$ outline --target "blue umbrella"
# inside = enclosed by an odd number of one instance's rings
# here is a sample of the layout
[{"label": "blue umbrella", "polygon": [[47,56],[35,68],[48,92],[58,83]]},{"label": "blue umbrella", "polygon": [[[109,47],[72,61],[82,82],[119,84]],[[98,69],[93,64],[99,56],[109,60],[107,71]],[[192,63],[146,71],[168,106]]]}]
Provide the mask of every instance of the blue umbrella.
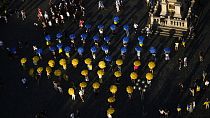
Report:
[{"label": "blue umbrella", "polygon": [[111,56],[105,56],[105,61],[110,62],[111,62],[112,58]]},{"label": "blue umbrella", "polygon": [[92,46],[91,49],[90,49],[92,53],[95,53],[97,50],[96,46]]},{"label": "blue umbrella", "polygon": [[77,50],[80,55],[82,55],[83,51],[84,53],[84,48],[83,47],[79,47],[78,50]]},{"label": "blue umbrella", "polygon": [[66,46],[64,49],[65,53],[67,53],[71,51],[71,47],[70,46]]},{"label": "blue umbrella", "polygon": [[104,25],[100,24],[99,26],[98,24],[98,29],[103,29],[104,27]]},{"label": "blue umbrella", "polygon": [[143,42],[144,41],[144,37],[143,36],[139,36],[138,39],[139,42]]},{"label": "blue umbrella", "polygon": [[85,24],[85,28],[90,29],[91,27],[91,25],[89,24]]},{"label": "blue umbrella", "polygon": [[116,30],[116,24],[115,26],[114,24],[110,26],[110,28],[112,31]]},{"label": "blue umbrella", "polygon": [[171,51],[171,49],[169,48],[164,48],[164,52],[166,53],[170,53]]},{"label": "blue umbrella", "polygon": [[129,28],[128,24],[127,24],[123,26],[124,31],[125,30],[129,30]]},{"label": "blue umbrella", "polygon": [[103,51],[105,51],[109,50],[109,47],[106,45],[102,45],[101,47]]},{"label": "blue umbrella", "polygon": [[123,53],[123,54],[127,52],[127,48],[126,47],[122,47],[121,49],[121,53]]},{"label": "blue umbrella", "polygon": [[10,48],[10,52],[13,54],[16,54],[16,48],[12,47],[14,48]]},{"label": "blue umbrella", "polygon": [[49,49],[49,50],[53,52],[57,49],[53,46],[50,46]]},{"label": "blue umbrella", "polygon": [[123,43],[128,43],[129,39],[129,37],[123,37]]},{"label": "blue umbrella", "polygon": [[110,41],[110,37],[109,36],[105,36],[104,39],[104,41],[109,42]]},{"label": "blue umbrella", "polygon": [[141,53],[142,49],[140,46],[136,46],[135,49],[135,51],[138,51],[136,52],[140,51]]},{"label": "blue umbrella", "polygon": [[93,38],[94,41],[98,41],[99,40],[99,36],[97,35],[96,34]]},{"label": "blue umbrella", "polygon": [[63,36],[61,32],[60,32],[55,36],[59,39]]},{"label": "blue umbrella", "polygon": [[115,16],[113,20],[115,21],[113,22],[119,22],[119,17],[117,16]]},{"label": "blue umbrella", "polygon": [[71,39],[75,39],[76,38],[75,34],[70,34],[69,37]]},{"label": "blue umbrella", "polygon": [[63,45],[60,43],[56,45],[58,49],[62,48]]},{"label": "blue umbrella", "polygon": [[152,54],[156,53],[156,49],[154,47],[150,47],[149,52]]},{"label": "blue umbrella", "polygon": [[43,50],[41,49],[37,49],[36,53],[40,55],[42,54]]},{"label": "blue umbrella", "polygon": [[46,35],[45,38],[46,41],[50,41],[51,39],[50,35]]},{"label": "blue umbrella", "polygon": [[81,37],[82,39],[86,39],[87,38],[87,34],[83,34],[85,33],[81,34]]}]

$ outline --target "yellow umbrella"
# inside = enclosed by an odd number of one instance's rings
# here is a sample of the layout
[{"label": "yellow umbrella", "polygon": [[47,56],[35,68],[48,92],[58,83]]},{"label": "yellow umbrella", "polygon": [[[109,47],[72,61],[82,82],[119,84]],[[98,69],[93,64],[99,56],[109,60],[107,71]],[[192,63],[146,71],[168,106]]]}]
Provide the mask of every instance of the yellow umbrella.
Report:
[{"label": "yellow umbrella", "polygon": [[117,86],[115,85],[111,85],[110,87],[110,91],[113,95],[114,94],[117,92]]},{"label": "yellow umbrella", "polygon": [[27,58],[21,58],[21,60],[20,61],[22,66],[27,62]]},{"label": "yellow umbrella", "polygon": [[66,65],[66,59],[60,59],[59,63],[61,66]]},{"label": "yellow umbrella", "polygon": [[116,65],[121,66],[123,64],[123,60],[121,59],[117,59],[116,61]]},{"label": "yellow umbrella", "polygon": [[115,97],[110,97],[106,100],[110,103],[114,103],[116,101]]},{"label": "yellow umbrella", "polygon": [[122,76],[122,73],[120,71],[116,71],[114,74],[116,78],[117,76],[117,78]]},{"label": "yellow umbrella", "polygon": [[72,64],[74,68],[75,67],[76,68],[79,62],[78,59],[76,59],[76,58],[72,60]]},{"label": "yellow umbrella", "polygon": [[34,65],[37,65],[37,63],[39,60],[40,59],[39,56],[35,56],[32,58]]},{"label": "yellow umbrella", "polygon": [[106,63],[104,61],[100,61],[98,64],[98,65],[100,69],[104,69],[106,67]]},{"label": "yellow umbrella", "polygon": [[69,88],[68,91],[69,95],[74,95],[75,93],[74,94],[74,89],[73,88]]},{"label": "yellow umbrella", "polygon": [[151,73],[147,73],[146,75],[146,79],[150,81],[151,80],[153,79],[153,74]]},{"label": "yellow umbrella", "polygon": [[133,92],[133,87],[132,86],[128,86],[127,85],[126,90],[128,94],[132,94]]},{"label": "yellow umbrella", "polygon": [[107,113],[108,114],[112,115],[115,111],[114,108],[110,107],[112,108],[108,108]]},{"label": "yellow umbrella", "polygon": [[49,76],[52,71],[51,67],[47,66],[46,69],[47,76],[48,74]]},{"label": "yellow umbrella", "polygon": [[94,90],[99,89],[100,85],[98,82],[94,82],[92,85],[92,86]]},{"label": "yellow umbrella", "polygon": [[98,70],[97,72],[98,76],[103,76],[104,75],[104,71],[102,70]]},{"label": "yellow umbrella", "polygon": [[134,66],[140,66],[141,64],[142,63],[138,60],[137,60],[135,61],[134,62]]},{"label": "yellow umbrella", "polygon": [[54,75],[58,77],[61,76],[62,73],[61,70],[58,69],[54,71]]},{"label": "yellow umbrella", "polygon": [[49,60],[48,63],[48,64],[52,69],[55,65],[55,61],[53,60]]},{"label": "yellow umbrella", "polygon": [[81,75],[86,76],[88,75],[88,70],[82,70],[81,73]]},{"label": "yellow umbrella", "polygon": [[155,66],[155,62],[152,61],[148,63],[148,65],[149,69],[153,70],[154,69],[156,65]]},{"label": "yellow umbrella", "polygon": [[84,60],[85,64],[90,65],[92,62],[93,61],[89,58],[87,58]]},{"label": "yellow umbrella", "polygon": [[130,75],[130,77],[132,80],[136,80],[138,78],[138,74],[136,72],[132,72]]},{"label": "yellow umbrella", "polygon": [[34,75],[34,69],[32,68],[30,68],[29,73],[29,75],[33,77]]},{"label": "yellow umbrella", "polygon": [[38,69],[37,67],[37,71],[40,75],[42,73],[43,69],[43,67],[39,67]]},{"label": "yellow umbrella", "polygon": [[88,85],[87,84],[86,82],[82,82],[78,85],[82,88],[84,88]]}]

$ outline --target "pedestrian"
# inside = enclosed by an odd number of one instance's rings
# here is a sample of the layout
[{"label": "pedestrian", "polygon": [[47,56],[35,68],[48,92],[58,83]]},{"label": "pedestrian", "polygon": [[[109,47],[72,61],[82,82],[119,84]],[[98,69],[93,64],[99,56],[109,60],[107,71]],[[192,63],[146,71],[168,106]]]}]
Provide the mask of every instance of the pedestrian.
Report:
[{"label": "pedestrian", "polygon": [[27,86],[27,79],[25,77],[21,79],[21,81],[25,87],[25,88],[29,88]]},{"label": "pedestrian", "polygon": [[82,101],[83,103],[84,101],[84,97],[83,99],[84,91],[82,88],[80,91],[79,89],[79,95]]},{"label": "pedestrian", "polygon": [[70,116],[70,118],[75,118],[75,117],[74,113],[71,113]]},{"label": "pedestrian", "polygon": [[207,75],[207,72],[203,70],[202,74],[203,80],[205,80]]},{"label": "pedestrian", "polygon": [[175,42],[175,51],[178,51],[179,43],[180,42]]},{"label": "pedestrian", "polygon": [[161,118],[165,117],[164,116],[164,112],[166,112],[162,109],[159,109],[160,117]]},{"label": "pedestrian", "polygon": [[98,9],[100,10],[104,9],[104,6],[103,1],[99,0],[98,5]]},{"label": "pedestrian", "polygon": [[200,51],[199,54],[199,61],[202,62],[203,62],[203,59],[204,55],[202,51]]},{"label": "pedestrian", "polygon": [[195,92],[194,88],[189,88],[190,91],[192,96],[194,97],[195,96]]},{"label": "pedestrian", "polygon": [[54,81],[53,82],[53,86],[55,90],[58,90],[58,83]]},{"label": "pedestrian", "polygon": [[57,87],[59,92],[62,94],[63,94],[63,91],[61,87],[59,86]]},{"label": "pedestrian", "polygon": [[24,10],[21,10],[21,15],[23,22],[26,18],[26,14]]},{"label": "pedestrian", "polygon": [[116,0],[115,3],[117,12],[121,11],[120,10],[120,4],[119,0]]},{"label": "pedestrian", "polygon": [[138,28],[138,24],[136,23],[133,24],[133,25],[135,32],[136,35]]},{"label": "pedestrian", "polygon": [[205,85],[207,88],[209,86],[209,82],[206,78],[204,86]]},{"label": "pedestrian", "polygon": [[210,102],[207,97],[203,105],[205,105],[205,109],[209,109],[209,104]]},{"label": "pedestrian", "polygon": [[182,110],[179,104],[178,103],[177,109],[178,115],[181,115],[181,110]]},{"label": "pedestrian", "polygon": [[184,61],[182,62],[184,62],[184,66],[182,67],[187,67],[187,57],[184,57]]},{"label": "pedestrian", "polygon": [[182,59],[180,57],[178,61],[179,63],[179,70],[181,70],[182,66]]}]

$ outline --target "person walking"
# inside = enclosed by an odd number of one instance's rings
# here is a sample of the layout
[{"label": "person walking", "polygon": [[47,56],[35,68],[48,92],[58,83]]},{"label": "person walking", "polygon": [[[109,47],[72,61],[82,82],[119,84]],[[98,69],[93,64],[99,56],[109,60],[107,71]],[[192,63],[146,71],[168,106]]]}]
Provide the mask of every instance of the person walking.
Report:
[{"label": "person walking", "polygon": [[179,70],[181,70],[182,66],[182,59],[180,57],[178,61],[179,63]]},{"label": "person walking", "polygon": [[83,103],[84,101],[84,97],[83,99],[84,91],[82,88],[80,91],[79,89],[79,95],[82,101]]},{"label": "person walking", "polygon": [[182,62],[184,62],[184,66],[182,67],[187,67],[187,57],[184,57],[184,61]]},{"label": "person walking", "polygon": [[102,0],[99,0],[98,3],[98,9],[100,10],[104,9],[104,5]]},{"label": "person walking", "polygon": [[202,104],[205,105],[205,109],[209,109],[209,106],[210,102],[208,98],[206,98],[205,102]]}]

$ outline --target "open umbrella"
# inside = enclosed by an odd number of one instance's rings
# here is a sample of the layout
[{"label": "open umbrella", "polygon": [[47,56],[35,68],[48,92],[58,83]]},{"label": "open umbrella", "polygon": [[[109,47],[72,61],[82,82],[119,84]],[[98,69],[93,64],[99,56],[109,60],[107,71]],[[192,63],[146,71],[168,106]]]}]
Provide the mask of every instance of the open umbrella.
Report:
[{"label": "open umbrella", "polygon": [[110,26],[110,28],[112,31],[116,30],[116,24],[115,26],[114,24]]},{"label": "open umbrella", "polygon": [[81,55],[82,55],[84,51],[84,48],[83,47],[79,47],[77,50],[80,56]]},{"label": "open umbrella", "polygon": [[114,103],[116,101],[115,97],[110,97],[106,100],[110,103]]},{"label": "open umbrella", "polygon": [[37,68],[37,72],[41,77],[42,70],[43,72],[43,67],[39,67]]},{"label": "open umbrella", "polygon": [[171,51],[171,49],[169,48],[164,48],[164,52],[166,53],[170,53]]},{"label": "open umbrella", "polygon": [[126,47],[122,47],[121,50],[121,54],[123,54],[127,52],[127,48]]},{"label": "open umbrella", "polygon": [[129,41],[129,37],[125,36],[127,37],[123,37],[123,38],[122,41],[123,39],[123,44],[130,42]]},{"label": "open umbrella", "polygon": [[151,73],[147,73],[146,75],[146,79],[150,81],[151,80],[153,79],[153,74]]},{"label": "open umbrella", "polygon": [[76,58],[72,60],[72,64],[74,68],[75,67],[76,68],[79,62],[80,61]]},{"label": "open umbrella", "polygon": [[89,24],[85,24],[85,28],[88,29],[92,28],[91,27],[91,25]]},{"label": "open umbrella", "polygon": [[103,29],[104,27],[104,25],[100,24],[99,26],[98,24],[98,29]]},{"label": "open umbrella", "polygon": [[66,59],[60,59],[59,63],[63,68],[65,71],[67,68],[67,64]]},{"label": "open umbrella", "polygon": [[142,63],[138,60],[137,60],[135,61],[134,62],[134,66],[140,66],[141,64]]},{"label": "open umbrella", "polygon": [[129,28],[128,24],[125,24],[123,27],[124,30],[129,30]]},{"label": "open umbrella", "polygon": [[120,20],[118,16],[115,16],[113,19],[115,25],[119,23],[119,19]]},{"label": "open umbrella", "polygon": [[63,36],[61,32],[60,32],[55,36],[59,39]]},{"label": "open umbrella", "polygon": [[82,35],[81,33],[81,38],[85,40],[87,38],[87,34],[83,33]]},{"label": "open umbrella", "polygon": [[149,51],[151,54],[155,54],[156,53],[156,49],[154,47],[150,47]]},{"label": "open umbrella", "polygon": [[105,53],[108,53],[109,47],[106,45],[102,45],[101,48]]},{"label": "open umbrella", "polygon": [[92,53],[95,53],[97,51],[97,47],[96,46],[92,46],[90,50],[91,50]]},{"label": "open umbrella", "polygon": [[60,77],[62,73],[61,70],[58,69],[54,71],[54,75],[58,77]]},{"label": "open umbrella", "polygon": [[21,60],[20,61],[22,66],[24,66],[27,61],[27,58],[21,58]]},{"label": "open umbrella", "polygon": [[47,66],[45,70],[46,70],[47,76],[50,76],[50,74],[52,71],[51,67]]},{"label": "open umbrella", "polygon": [[132,72],[130,75],[130,77],[132,80],[136,80],[138,78],[138,74],[136,72]]},{"label": "open umbrella", "polygon": [[60,43],[56,45],[59,50],[59,53],[62,53],[63,50],[62,49],[63,44]]},{"label": "open umbrella", "polygon": [[106,63],[104,61],[100,61],[98,64],[99,68],[102,69],[106,68]]},{"label": "open umbrella", "polygon": [[115,71],[117,72],[114,72],[115,77],[119,78],[120,76],[121,78],[122,74],[120,71]]},{"label": "open umbrella", "polygon": [[93,38],[94,41],[98,41],[99,40],[99,36],[97,35],[96,34]]},{"label": "open umbrella", "polygon": [[111,62],[112,58],[112,57],[107,55],[106,57],[105,55],[105,61],[107,62]]},{"label": "open umbrella", "polygon": [[69,95],[74,95],[75,93],[73,88],[69,88],[68,91]]},{"label": "open umbrella", "polygon": [[51,46],[50,45],[49,49],[51,52],[55,52],[56,48],[57,47]]},{"label": "open umbrella", "polygon": [[152,61],[148,63],[148,65],[149,69],[153,70],[155,67],[156,66],[154,61]]},{"label": "open umbrella", "polygon": [[64,51],[67,57],[71,57],[70,56],[69,52],[71,51],[71,47],[70,46],[66,46],[64,49]]},{"label": "open umbrella", "polygon": [[109,36],[105,36],[104,38],[104,42],[105,40],[108,44],[110,40],[110,37]]},{"label": "open umbrella", "polygon": [[74,40],[76,38],[75,34],[70,34],[69,37],[70,39]]},{"label": "open umbrella", "polygon": [[93,61],[89,58],[87,58],[84,60],[85,64],[90,65],[92,62]]},{"label": "open umbrella", "polygon": [[132,86],[128,86],[127,85],[126,90],[128,94],[132,94],[133,92],[133,87]]},{"label": "open umbrella", "polygon": [[142,51],[142,48],[140,46],[136,46],[135,49],[135,51],[140,52]]},{"label": "open umbrella", "polygon": [[121,66],[123,64],[123,60],[121,59],[117,59],[116,61],[116,65]]},{"label": "open umbrella", "polygon": [[46,35],[45,37],[46,43],[46,45],[49,45],[50,43],[51,38],[50,35]]},{"label": "open umbrella", "polygon": [[79,85],[81,89],[86,88],[87,87],[87,83],[85,82],[81,82]]},{"label": "open umbrella", "polygon": [[109,109],[108,107],[107,114],[108,114],[112,115],[115,111],[115,109],[111,107]]},{"label": "open umbrella", "polygon": [[93,89],[95,90],[99,89],[100,85],[100,83],[96,82],[95,81],[92,85]]},{"label": "open umbrella", "polygon": [[52,69],[55,65],[55,61],[53,60],[49,60],[48,63],[48,64]]},{"label": "open umbrella", "polygon": [[42,57],[41,57],[43,50],[40,48],[36,50],[36,52],[39,56],[41,60]]},{"label": "open umbrella", "polygon": [[82,70],[81,73],[81,75],[86,76],[88,76],[88,70],[84,69],[86,70]]},{"label": "open umbrella", "polygon": [[31,59],[33,60],[33,64],[36,65],[37,65],[37,62],[41,59],[37,56],[35,56]]},{"label": "open umbrella", "polygon": [[113,95],[116,94],[117,90],[117,86],[115,85],[111,85],[110,87],[110,91]]}]

